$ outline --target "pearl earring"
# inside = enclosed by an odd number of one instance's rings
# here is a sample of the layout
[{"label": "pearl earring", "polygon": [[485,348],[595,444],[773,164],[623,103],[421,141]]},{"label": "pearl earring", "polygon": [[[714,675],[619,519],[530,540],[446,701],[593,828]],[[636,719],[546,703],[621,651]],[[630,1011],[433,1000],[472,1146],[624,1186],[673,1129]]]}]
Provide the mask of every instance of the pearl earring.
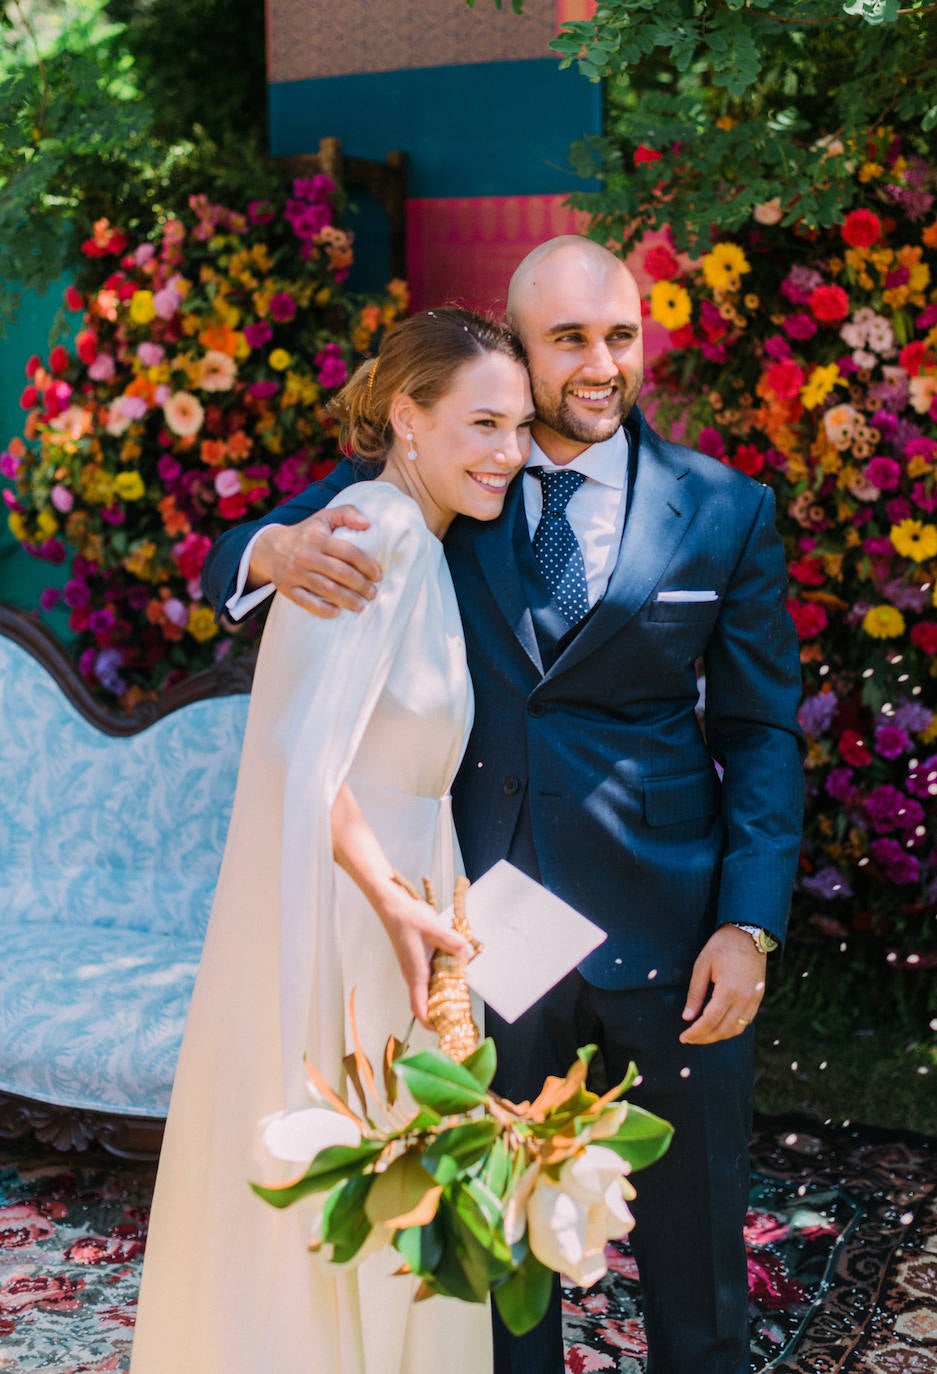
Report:
[{"label": "pearl earring", "polygon": [[411,461],[415,461],[418,457],[418,453],[414,445],[414,436],[412,432],[408,432],[406,437],[409,445],[407,452],[407,458]]}]

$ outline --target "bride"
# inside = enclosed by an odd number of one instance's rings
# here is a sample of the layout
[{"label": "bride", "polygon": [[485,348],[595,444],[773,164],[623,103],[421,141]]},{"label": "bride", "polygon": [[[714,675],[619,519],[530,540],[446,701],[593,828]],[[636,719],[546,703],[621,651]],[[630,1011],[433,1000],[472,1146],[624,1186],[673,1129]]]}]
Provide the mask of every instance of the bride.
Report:
[{"label": "bride", "polygon": [[259,654],[227,847],[181,1052],[158,1174],[132,1355],[131,1374],[482,1374],[492,1366],[488,1308],[440,1298],[413,1304],[415,1280],[393,1275],[400,1257],[387,1248],[353,1270],[326,1270],[308,1252],[301,1208],[277,1212],[252,1194],[248,1179],[273,1180],[259,1144],[261,1119],[282,1109],[308,1105],[304,1055],[337,1087],[347,1046],[347,1000],[352,988],[364,1051],[378,1063],[388,1034],[404,1035],[412,1012],[425,1027],[429,958],[434,947],[462,954],[463,942],[391,879],[392,872],[433,879],[437,893],[450,893],[458,860],[447,795],[468,737],[473,707],[457,605],[440,540],[457,514],[488,521],[500,513],[508,483],[525,461],[533,412],[520,346],[507,331],[464,311],[446,308],[413,316],[386,337],[376,360],[360,367],[337,400],[346,439],[360,459],[383,465],[380,479],[357,487],[354,503],[371,524],[365,532],[345,530],[384,570],[380,594],[360,615],[319,620],[279,595],[274,599]]}]

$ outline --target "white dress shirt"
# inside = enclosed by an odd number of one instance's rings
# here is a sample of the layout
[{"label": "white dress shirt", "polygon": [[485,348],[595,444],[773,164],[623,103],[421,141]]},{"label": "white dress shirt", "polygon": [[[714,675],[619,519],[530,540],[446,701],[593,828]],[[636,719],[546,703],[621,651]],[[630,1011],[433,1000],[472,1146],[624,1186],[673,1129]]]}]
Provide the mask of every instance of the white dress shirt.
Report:
[{"label": "white dress shirt", "polygon": [[562,468],[551,462],[534,441],[522,478],[525,509],[531,540],[541,519],[543,500],[541,481],[531,470],[539,467],[549,472],[576,470],[588,479],[574,493],[566,506],[566,517],[581,547],[586,573],[589,604],[593,607],[604,593],[617,560],[626,515],[629,443],[626,431],[621,427],[608,440],[592,445]]},{"label": "white dress shirt", "polygon": [[[566,508],[567,519],[580,544],[585,566],[590,608],[603,596],[616,562],[623,531],[626,511],[629,440],[623,427],[610,438],[587,448],[567,465],[560,467],[552,463],[534,441],[522,479],[525,512],[532,540],[542,514],[542,489],[540,480],[529,470],[536,467],[551,471],[576,470],[588,478],[573,495]],[[226,603],[226,611],[232,619],[239,620],[273,593],[275,586],[271,583],[245,593],[251,556],[259,531],[247,545],[240,561],[235,591]]]}]

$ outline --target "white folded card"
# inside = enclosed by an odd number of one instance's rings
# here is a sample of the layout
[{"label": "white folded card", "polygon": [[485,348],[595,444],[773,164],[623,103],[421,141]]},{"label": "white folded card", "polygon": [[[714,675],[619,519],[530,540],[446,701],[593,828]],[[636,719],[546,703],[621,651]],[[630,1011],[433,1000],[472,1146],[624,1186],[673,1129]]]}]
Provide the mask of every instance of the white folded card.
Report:
[{"label": "white folded card", "polygon": [[666,590],[658,592],[656,600],[660,602],[709,602],[719,600],[715,590]]},{"label": "white folded card", "polygon": [[605,939],[607,934],[561,899],[506,861],[499,861],[468,889],[466,911],[473,934],[484,947],[468,966],[466,978],[471,988],[508,1023],[516,1020]]}]

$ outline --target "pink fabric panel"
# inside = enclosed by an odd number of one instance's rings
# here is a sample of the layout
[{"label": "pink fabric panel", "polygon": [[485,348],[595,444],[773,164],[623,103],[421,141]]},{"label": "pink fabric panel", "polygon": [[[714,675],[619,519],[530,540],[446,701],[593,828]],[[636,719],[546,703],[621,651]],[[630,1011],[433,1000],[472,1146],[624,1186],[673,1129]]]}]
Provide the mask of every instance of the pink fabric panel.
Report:
[{"label": "pink fabric panel", "polygon": [[557,31],[565,23],[571,21],[579,21],[591,19],[597,7],[597,0],[556,0],[556,23]]},{"label": "pink fabric panel", "polygon": [[[521,259],[539,243],[556,235],[585,232],[589,216],[566,208],[563,195],[546,196],[488,197],[408,200],[407,209],[407,264],[413,310],[454,302],[482,312],[503,316],[510,277]],[[644,252],[662,237],[650,234],[627,262],[644,294],[652,284],[643,268]],[[662,351],[668,336],[663,327],[645,318],[645,345],[648,358]]]}]

